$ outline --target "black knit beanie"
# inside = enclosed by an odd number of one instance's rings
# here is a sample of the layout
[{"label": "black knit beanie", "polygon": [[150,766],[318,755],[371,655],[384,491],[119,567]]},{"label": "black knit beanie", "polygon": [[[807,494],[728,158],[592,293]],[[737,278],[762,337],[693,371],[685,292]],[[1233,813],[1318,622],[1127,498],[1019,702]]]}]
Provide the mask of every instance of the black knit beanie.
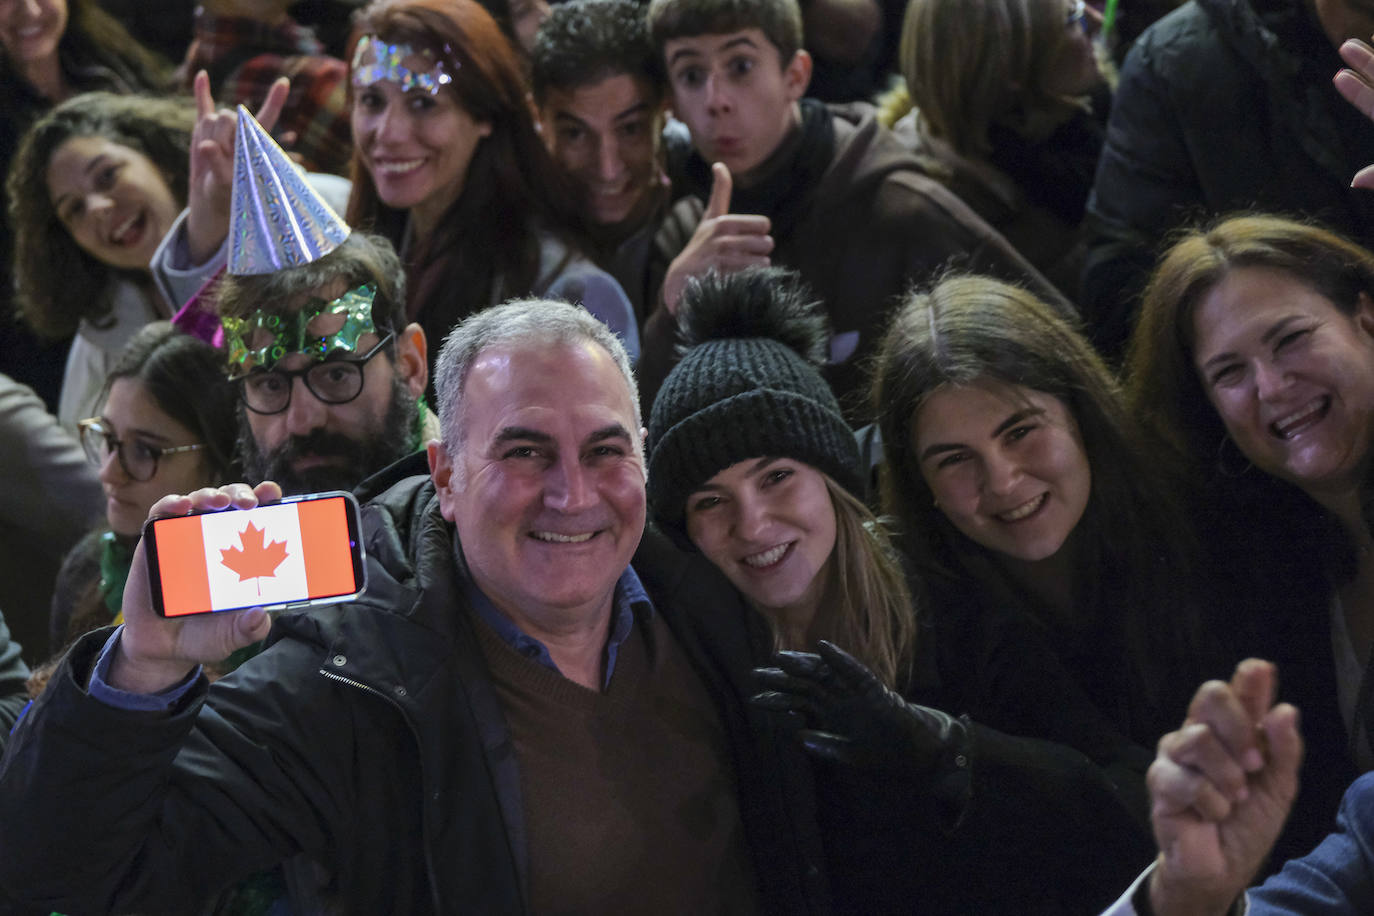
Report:
[{"label": "black knit beanie", "polygon": [[854,494],[860,493],[859,450],[835,397],[818,370],[829,345],[825,317],[793,272],[770,266],[721,275],[713,272],[689,283],[682,296],[678,319],[684,354],[658,392],[648,424],[648,495],[653,518],[662,527],[682,535],[687,497],[717,473],[743,460],[765,457],[796,459],[824,472]]}]

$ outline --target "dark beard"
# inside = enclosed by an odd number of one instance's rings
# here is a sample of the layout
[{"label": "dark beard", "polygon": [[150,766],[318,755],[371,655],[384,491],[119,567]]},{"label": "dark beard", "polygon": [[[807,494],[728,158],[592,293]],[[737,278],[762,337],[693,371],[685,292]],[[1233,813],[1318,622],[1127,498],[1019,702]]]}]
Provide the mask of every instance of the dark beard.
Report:
[{"label": "dark beard", "polygon": [[[315,430],[304,436],[293,436],[275,450],[265,454],[259,450],[248,425],[245,408],[240,404],[238,449],[247,481],[252,484],[271,479],[280,485],[285,496],[336,490],[351,491],[368,477],[409,454],[415,449],[419,424],[418,404],[400,377],[395,376],[392,393],[381,428],[365,442],[337,433]],[[292,466],[294,461],[305,455],[322,456],[337,460],[298,472]]]}]

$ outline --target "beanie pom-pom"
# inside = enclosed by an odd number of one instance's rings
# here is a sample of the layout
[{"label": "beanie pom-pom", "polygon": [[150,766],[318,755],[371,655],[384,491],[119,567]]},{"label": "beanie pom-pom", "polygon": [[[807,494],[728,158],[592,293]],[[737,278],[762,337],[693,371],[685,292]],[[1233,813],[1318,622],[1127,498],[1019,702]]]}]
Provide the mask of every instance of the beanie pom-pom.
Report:
[{"label": "beanie pom-pom", "polygon": [[713,269],[689,281],[684,289],[678,314],[679,332],[679,350],[683,352],[708,341],[747,338],[765,338],[775,340],[795,351],[815,367],[823,366],[827,360],[829,335],[827,316],[797,272],[778,267],[751,267],[740,271],[721,273]]}]

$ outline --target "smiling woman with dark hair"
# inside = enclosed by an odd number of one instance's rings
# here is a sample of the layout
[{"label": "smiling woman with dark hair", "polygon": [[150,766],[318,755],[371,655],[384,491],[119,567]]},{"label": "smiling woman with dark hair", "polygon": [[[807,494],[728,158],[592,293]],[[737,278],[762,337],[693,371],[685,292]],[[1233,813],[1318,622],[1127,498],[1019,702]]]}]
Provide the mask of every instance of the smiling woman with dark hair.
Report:
[{"label": "smiling woman with dark hair", "polygon": [[[95,0],[26,0],[0,4],[0,109],[0,176],[7,172],[23,135],[46,110],[80,93],[98,90],[125,94],[162,92],[170,86],[170,68],[133,38],[126,29]],[[6,321],[0,323],[0,370],[36,388],[50,404],[57,401],[61,357],[67,350],[62,343],[41,346],[42,336]],[[10,287],[10,256],[16,233],[13,225],[0,221],[0,288]]]},{"label": "smiling woman with dark hair", "polygon": [[354,144],[353,191],[347,213],[350,224],[385,236],[401,253],[408,275],[408,316],[426,331],[431,365],[450,328],[462,317],[508,299],[529,296],[578,301],[621,336],[633,356],[639,352],[638,330],[633,310],[618,284],[578,252],[580,229],[574,192],[565,184],[536,131],[519,56],[487,11],[474,0],[378,0],[364,9],[355,27],[351,49],[350,82]]},{"label": "smiling woman with dark hair", "polygon": [[1308,753],[1299,797],[1274,860],[1306,852],[1325,833],[1345,787],[1361,771],[1374,768],[1374,682],[1368,665],[1374,646],[1374,572],[1371,459],[1374,447],[1374,253],[1323,228],[1270,216],[1240,216],[1187,232],[1165,253],[1147,286],[1127,360],[1129,397],[1139,421],[1158,441],[1158,452],[1192,488],[1192,503],[1203,527],[1212,573],[1225,583],[1227,623],[1237,654],[1270,658],[1281,669],[1286,698],[1301,708]]},{"label": "smiling woman with dark hair", "polygon": [[171,307],[155,291],[148,265],[156,248],[186,202],[188,153],[196,111],[187,102],[89,92],[57,107],[38,121],[25,137],[8,173],[9,219],[16,234],[14,272],[19,311],[28,325],[45,338],[63,338],[76,333],[64,378],[58,415],[69,428],[93,409],[96,396],[113,359],[138,328],[154,319],[171,317]]},{"label": "smiling woman with dark hair", "polygon": [[951,277],[907,299],[896,313],[875,367],[874,400],[883,437],[882,506],[900,527],[902,547],[929,590],[931,624],[941,639],[941,668],[968,708],[993,727],[1066,743],[1110,771],[1146,811],[1143,778],[1155,743],[1187,705],[1187,689],[1208,669],[1200,659],[1201,598],[1187,519],[1146,451],[1110,373],[1077,328],[1022,289],[983,276]]}]

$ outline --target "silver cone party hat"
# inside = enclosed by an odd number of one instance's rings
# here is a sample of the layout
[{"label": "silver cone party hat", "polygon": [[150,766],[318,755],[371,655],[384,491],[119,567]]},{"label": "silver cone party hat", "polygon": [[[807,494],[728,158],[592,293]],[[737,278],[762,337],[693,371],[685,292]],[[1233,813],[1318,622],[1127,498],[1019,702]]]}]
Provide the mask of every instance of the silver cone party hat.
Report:
[{"label": "silver cone party hat", "polygon": [[320,196],[286,154],[242,105],[237,108],[238,119],[230,220],[228,272],[235,275],[255,275],[307,264],[332,251],[348,237],[350,228]]}]

